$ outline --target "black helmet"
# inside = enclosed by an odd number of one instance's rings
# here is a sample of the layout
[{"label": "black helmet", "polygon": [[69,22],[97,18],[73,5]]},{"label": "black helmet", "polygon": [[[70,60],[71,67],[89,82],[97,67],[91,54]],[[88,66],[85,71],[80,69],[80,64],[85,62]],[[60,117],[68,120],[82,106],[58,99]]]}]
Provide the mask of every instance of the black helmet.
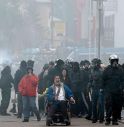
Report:
[{"label": "black helmet", "polygon": [[84,60],[84,66],[86,64],[90,65],[90,62],[88,60]]},{"label": "black helmet", "polygon": [[75,71],[79,71],[80,70],[79,65],[79,63],[78,62],[74,62],[73,65],[73,70]]},{"label": "black helmet", "polygon": [[84,62],[83,59],[80,63],[80,66],[84,66]]},{"label": "black helmet", "polygon": [[64,65],[64,61],[60,59],[59,58],[56,62],[56,64],[60,66],[63,65]]},{"label": "black helmet", "polygon": [[92,65],[97,65],[95,64],[100,65],[102,63],[100,59],[96,58],[95,58],[91,61],[92,63]]},{"label": "black helmet", "polygon": [[27,65],[26,61],[22,60],[24,61],[21,61],[20,66],[21,67],[27,67]]},{"label": "black helmet", "polygon": [[34,61],[32,60],[28,60],[27,62],[27,66],[32,67],[32,69],[34,65]]},{"label": "black helmet", "polygon": [[44,71],[45,70],[49,68],[49,64],[45,64],[43,67]]}]

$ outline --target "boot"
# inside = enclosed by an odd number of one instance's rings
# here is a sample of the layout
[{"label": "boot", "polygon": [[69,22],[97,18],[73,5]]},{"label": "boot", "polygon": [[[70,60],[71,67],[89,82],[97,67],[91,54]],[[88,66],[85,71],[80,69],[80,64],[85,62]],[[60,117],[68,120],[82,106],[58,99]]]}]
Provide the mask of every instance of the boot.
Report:
[{"label": "boot", "polygon": [[37,121],[40,121],[41,119],[41,117],[39,113],[37,116]]},{"label": "boot", "polygon": [[119,125],[117,121],[113,121],[112,124],[113,125]]},{"label": "boot", "polygon": [[10,111],[10,112],[15,113],[16,113],[16,104],[13,104],[13,106],[11,110]]},{"label": "boot", "polygon": [[106,121],[105,124],[106,126],[110,125],[110,121]]},{"label": "boot", "polygon": [[25,119],[21,122],[29,122],[29,118],[23,118]]}]

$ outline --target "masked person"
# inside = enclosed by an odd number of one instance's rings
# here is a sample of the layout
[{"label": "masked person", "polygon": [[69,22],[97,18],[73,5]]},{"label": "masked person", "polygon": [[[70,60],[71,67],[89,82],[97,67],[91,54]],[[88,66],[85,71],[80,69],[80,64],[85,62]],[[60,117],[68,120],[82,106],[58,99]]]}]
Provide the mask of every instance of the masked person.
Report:
[{"label": "masked person", "polygon": [[91,73],[90,62],[87,60],[83,60],[85,61],[81,61],[80,65],[81,69],[81,76],[80,74],[81,78],[81,86],[82,92],[81,93],[83,100],[84,108],[85,112],[84,113],[86,114],[85,118],[89,120],[91,120],[92,110],[92,105],[91,100],[89,95],[90,91],[88,88],[89,78]]},{"label": "masked person", "polygon": [[124,81],[123,77],[123,73],[122,69],[119,64],[119,59],[117,55],[111,55],[109,59],[110,65],[104,70],[103,75],[103,84],[105,91],[105,100],[106,116],[106,121],[105,125],[110,125],[111,119],[112,116],[112,124],[114,125],[118,125],[118,117],[120,113],[120,104],[118,103],[121,103],[121,93],[123,85],[123,81]]},{"label": "masked person", "polygon": [[60,59],[59,58],[56,62],[56,65],[54,66],[50,69],[49,70],[48,75],[49,85],[52,85],[53,80],[55,75],[59,75],[61,79],[62,74],[62,70],[64,65],[64,61]]},{"label": "masked person", "polygon": [[97,58],[96,58],[92,60],[92,66],[91,70],[90,83],[89,81],[90,86],[92,93],[91,91],[92,105],[92,123],[96,123],[98,119],[100,123],[102,123],[104,119],[104,97],[103,93],[102,78],[103,70],[100,65],[101,65],[101,60]]},{"label": "masked person", "polygon": [[82,102],[83,101],[82,98],[81,91],[82,93],[81,89],[82,91],[81,86],[82,88],[81,83],[80,70],[79,63],[78,62],[74,62],[72,68],[72,72],[71,70],[70,77],[71,83],[70,87],[74,95],[75,101],[76,101],[75,105],[71,105],[71,110],[72,116],[81,117],[82,117],[83,113],[83,109]]}]

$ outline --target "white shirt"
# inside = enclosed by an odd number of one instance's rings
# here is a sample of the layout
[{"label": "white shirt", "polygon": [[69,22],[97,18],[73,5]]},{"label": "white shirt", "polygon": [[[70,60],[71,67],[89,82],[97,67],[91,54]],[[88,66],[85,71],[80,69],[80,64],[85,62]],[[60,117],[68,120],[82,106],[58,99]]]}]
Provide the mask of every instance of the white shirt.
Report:
[{"label": "white shirt", "polygon": [[[62,87],[60,87],[60,92],[59,93],[58,100],[63,101],[61,100],[65,100],[65,97],[64,92]],[[59,87],[55,87],[56,93],[57,95],[58,88]]]}]

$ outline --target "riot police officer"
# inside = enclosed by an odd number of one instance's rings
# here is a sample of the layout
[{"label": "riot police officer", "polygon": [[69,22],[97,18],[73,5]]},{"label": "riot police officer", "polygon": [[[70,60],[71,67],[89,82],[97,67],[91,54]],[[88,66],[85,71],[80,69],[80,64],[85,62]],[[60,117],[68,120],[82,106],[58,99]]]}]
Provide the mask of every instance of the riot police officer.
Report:
[{"label": "riot police officer", "polygon": [[81,61],[80,65],[81,71],[80,70],[81,82],[81,91],[82,89],[81,93],[83,101],[83,104],[81,105],[85,106],[82,108],[86,111],[83,113],[87,113],[86,114],[85,118],[89,120],[91,120],[92,110],[91,97],[90,99],[89,92],[90,92],[88,88],[89,78],[91,73],[90,62],[87,60],[83,60],[85,61]]},{"label": "riot police officer", "polygon": [[96,123],[97,121],[98,119],[100,123],[102,123],[104,119],[104,96],[103,92],[102,79],[103,70],[100,65],[101,65],[101,60],[97,58],[94,58],[92,61],[92,66],[91,70],[90,83],[91,90],[92,92],[91,91],[92,103],[92,123]]},{"label": "riot police officer", "polygon": [[117,55],[111,55],[109,59],[110,63],[110,65],[104,70],[103,75],[103,84],[105,91],[105,100],[106,116],[106,121],[105,125],[110,125],[111,119],[111,115],[112,117],[112,124],[114,125],[118,125],[118,118],[120,111],[120,104],[118,104],[122,101],[120,100],[121,98],[121,94],[123,83],[123,77],[122,73],[123,73],[122,69],[118,63],[119,61],[119,59]]}]

